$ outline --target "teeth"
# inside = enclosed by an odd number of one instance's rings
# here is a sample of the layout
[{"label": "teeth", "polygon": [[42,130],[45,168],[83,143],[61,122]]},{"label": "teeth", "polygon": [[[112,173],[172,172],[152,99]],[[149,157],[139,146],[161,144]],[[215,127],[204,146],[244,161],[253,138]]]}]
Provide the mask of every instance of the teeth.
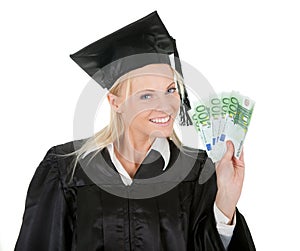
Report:
[{"label": "teeth", "polygon": [[171,116],[167,116],[169,117],[161,118],[150,119],[151,122],[158,123],[165,123],[169,121],[170,117]]}]

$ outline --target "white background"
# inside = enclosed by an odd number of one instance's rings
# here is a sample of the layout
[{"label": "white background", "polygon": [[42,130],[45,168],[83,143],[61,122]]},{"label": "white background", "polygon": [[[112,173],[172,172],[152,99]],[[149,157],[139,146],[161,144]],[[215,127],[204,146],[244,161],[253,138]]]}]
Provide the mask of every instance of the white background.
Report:
[{"label": "white background", "polygon": [[159,14],[169,31],[176,39],[179,52],[181,58],[198,69],[218,91],[229,91],[234,89],[253,98],[257,102],[245,144],[246,174],[243,191],[238,207],[245,217],[258,250],[294,250],[298,247],[299,205],[299,164],[298,159],[299,132],[298,128],[299,114],[300,50],[299,24],[300,20],[298,1],[256,1],[182,1],[177,3],[173,1],[80,1],[53,1],[13,1],[1,3],[0,12],[1,37],[0,42],[1,73],[0,78],[1,131],[0,234],[0,250],[13,250],[21,225],[27,189],[36,168],[50,147],[73,140],[73,117],[78,98],[89,79],[88,75],[84,72],[69,58],[69,54],[73,53],[90,43],[156,10]]}]

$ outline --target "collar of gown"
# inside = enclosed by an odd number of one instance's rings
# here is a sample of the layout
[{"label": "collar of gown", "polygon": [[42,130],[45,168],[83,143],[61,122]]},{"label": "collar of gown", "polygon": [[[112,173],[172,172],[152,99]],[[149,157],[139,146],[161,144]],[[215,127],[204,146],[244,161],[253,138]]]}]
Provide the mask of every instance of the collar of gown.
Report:
[{"label": "collar of gown", "polygon": [[[160,153],[164,161],[164,164],[163,171],[165,170],[170,160],[170,149],[168,140],[165,138],[156,138],[147,153],[146,158],[151,150],[155,150]],[[107,145],[107,149],[110,155],[111,160],[114,165],[119,173],[124,184],[129,185],[132,183],[132,179],[127,172],[120,162],[117,158],[114,151],[113,143],[109,143],[111,144]],[[82,157],[83,158],[90,153],[98,149],[96,148],[86,152]]]}]

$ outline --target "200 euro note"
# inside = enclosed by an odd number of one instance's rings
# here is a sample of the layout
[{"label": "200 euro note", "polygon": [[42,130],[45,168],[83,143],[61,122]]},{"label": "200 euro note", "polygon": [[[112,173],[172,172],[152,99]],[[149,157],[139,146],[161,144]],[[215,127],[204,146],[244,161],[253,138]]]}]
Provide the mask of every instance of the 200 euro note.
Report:
[{"label": "200 euro note", "polygon": [[237,92],[232,92],[231,94],[230,101],[228,107],[226,123],[225,132],[227,139],[233,141],[235,151],[234,154],[235,157],[239,158],[241,153],[243,144],[250,124],[251,118],[255,104],[255,102],[248,97],[244,96]]}]

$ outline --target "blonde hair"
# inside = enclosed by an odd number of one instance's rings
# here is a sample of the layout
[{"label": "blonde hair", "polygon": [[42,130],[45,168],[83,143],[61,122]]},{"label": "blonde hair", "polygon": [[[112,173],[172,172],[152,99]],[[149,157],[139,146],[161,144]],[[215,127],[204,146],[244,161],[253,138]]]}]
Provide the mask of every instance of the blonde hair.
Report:
[{"label": "blonde hair", "polygon": [[[65,157],[75,155],[74,164],[69,182],[71,182],[73,178],[77,164],[81,157],[86,153],[97,149],[89,161],[93,158],[103,149],[111,143],[116,141],[124,131],[124,127],[121,115],[112,109],[110,109],[110,119],[109,124],[92,136],[86,139],[84,143],[76,150],[70,153],[64,154],[56,154],[59,156],[63,156]],[[112,94],[118,96],[124,83],[127,83],[126,88],[126,98],[130,95],[131,85],[131,79],[130,77],[124,80],[123,76],[116,81],[109,91]],[[169,65],[168,65],[172,71],[175,83],[177,83],[177,89],[181,92],[179,96],[183,96],[183,80],[180,74],[174,69]],[[171,135],[168,139],[172,140],[176,146],[180,149],[182,149],[182,143],[176,134],[174,128]]]}]

